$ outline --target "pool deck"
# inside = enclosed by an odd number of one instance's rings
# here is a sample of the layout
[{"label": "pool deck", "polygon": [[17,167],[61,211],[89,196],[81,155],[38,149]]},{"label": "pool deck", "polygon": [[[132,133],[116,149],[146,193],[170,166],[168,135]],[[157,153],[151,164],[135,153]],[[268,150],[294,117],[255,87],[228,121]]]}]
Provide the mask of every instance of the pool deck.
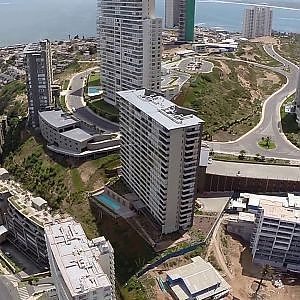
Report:
[{"label": "pool deck", "polygon": [[[97,197],[105,193],[101,192],[100,193],[96,193],[92,195],[92,196],[97,203],[98,204],[103,207],[104,207],[114,214],[115,214],[125,219],[127,219],[136,216],[136,213],[128,208],[124,206],[118,202],[116,200],[112,199],[111,200],[117,203],[119,207],[117,210],[113,209],[108,205],[107,205],[97,198]],[[110,197],[105,194],[106,196],[110,198]]]}]

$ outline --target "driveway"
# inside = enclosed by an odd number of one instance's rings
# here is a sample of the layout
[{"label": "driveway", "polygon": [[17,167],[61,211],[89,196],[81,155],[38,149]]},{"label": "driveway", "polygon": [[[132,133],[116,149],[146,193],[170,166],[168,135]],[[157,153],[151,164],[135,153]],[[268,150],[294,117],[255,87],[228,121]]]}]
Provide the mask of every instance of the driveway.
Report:
[{"label": "driveway", "polygon": [[91,125],[94,125],[100,129],[106,132],[110,133],[119,131],[119,127],[118,124],[109,121],[99,116],[93,112],[90,108],[86,106],[86,104],[84,100],[83,93],[86,78],[88,77],[90,73],[98,69],[97,67],[86,70],[83,72],[77,73],[70,81],[68,90],[65,97],[66,105],[69,111],[74,114],[74,116],[83,121]]}]

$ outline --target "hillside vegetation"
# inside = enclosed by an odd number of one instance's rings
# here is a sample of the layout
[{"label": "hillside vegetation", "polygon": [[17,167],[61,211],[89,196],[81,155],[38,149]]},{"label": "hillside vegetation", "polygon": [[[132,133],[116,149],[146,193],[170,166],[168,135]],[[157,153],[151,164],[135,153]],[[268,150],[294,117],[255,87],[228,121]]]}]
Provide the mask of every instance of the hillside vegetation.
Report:
[{"label": "hillside vegetation", "polygon": [[189,86],[184,87],[182,94],[176,99],[176,103],[196,110],[199,117],[205,121],[204,132],[204,137],[209,140],[225,141],[234,139],[244,134],[254,127],[260,121],[261,107],[266,98],[280,88],[285,81],[284,77],[268,70],[250,66],[244,63],[235,62],[226,60],[213,60],[215,67],[212,73],[206,74],[199,74],[193,77]]}]

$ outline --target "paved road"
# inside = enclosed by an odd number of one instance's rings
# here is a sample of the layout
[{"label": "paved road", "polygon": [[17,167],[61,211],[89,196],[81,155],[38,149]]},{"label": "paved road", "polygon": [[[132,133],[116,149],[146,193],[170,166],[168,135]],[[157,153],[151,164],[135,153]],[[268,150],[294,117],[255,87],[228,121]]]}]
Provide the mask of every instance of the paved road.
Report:
[{"label": "paved road", "polygon": [[[170,85],[171,82],[172,84],[173,85],[178,85],[181,87],[191,78],[191,74],[190,76],[191,70],[187,67],[196,60],[195,59],[194,57],[190,57],[182,60],[164,65],[163,64],[163,69],[170,70],[170,74],[169,74],[162,76],[162,87],[166,87]],[[211,62],[205,61],[203,61],[201,66],[200,69],[197,69],[197,73],[207,73],[211,72],[214,66]],[[178,78],[175,82],[173,77],[177,77]]]},{"label": "paved road", "polygon": [[93,71],[98,68],[92,68],[77,74],[70,80],[69,87],[66,96],[66,104],[68,108],[74,115],[74,116],[83,121],[96,126],[102,130],[108,132],[118,132],[119,128],[118,124],[113,123],[101,117],[94,113],[91,109],[87,107],[83,97],[83,91],[85,83],[85,78]]},{"label": "paved road", "polygon": [[10,281],[4,276],[0,276],[0,300],[20,300],[18,293],[16,289]]},{"label": "paved road", "polygon": [[[279,72],[287,77],[288,81],[286,85],[266,100],[264,104],[262,118],[259,124],[252,130],[237,140],[232,142],[223,143],[215,142],[210,143],[210,145],[216,152],[231,153],[238,154],[241,149],[246,150],[247,154],[255,155],[257,152],[268,157],[273,157],[281,159],[289,159],[300,160],[300,151],[288,141],[282,132],[280,116],[280,107],[285,98],[293,93],[296,88],[296,79],[299,71],[298,67],[282,57],[275,52],[272,46],[269,45],[264,47],[267,53],[283,64],[283,67],[266,67],[269,69]],[[257,145],[257,143],[261,138],[267,136],[271,137],[278,147],[270,151],[264,150]],[[286,68],[289,68],[290,72],[286,71]]]}]

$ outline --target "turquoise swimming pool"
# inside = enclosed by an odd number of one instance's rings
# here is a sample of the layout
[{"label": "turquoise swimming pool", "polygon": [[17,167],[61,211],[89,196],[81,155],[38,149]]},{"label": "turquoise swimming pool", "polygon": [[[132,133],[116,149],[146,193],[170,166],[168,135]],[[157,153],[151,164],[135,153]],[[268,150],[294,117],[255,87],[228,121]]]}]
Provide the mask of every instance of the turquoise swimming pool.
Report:
[{"label": "turquoise swimming pool", "polygon": [[95,86],[93,87],[89,87],[88,90],[88,94],[99,94],[100,92],[100,87]]},{"label": "turquoise swimming pool", "polygon": [[98,201],[106,206],[110,209],[114,211],[118,211],[121,207],[120,204],[106,195],[105,194],[101,194],[94,197],[98,200]]}]

